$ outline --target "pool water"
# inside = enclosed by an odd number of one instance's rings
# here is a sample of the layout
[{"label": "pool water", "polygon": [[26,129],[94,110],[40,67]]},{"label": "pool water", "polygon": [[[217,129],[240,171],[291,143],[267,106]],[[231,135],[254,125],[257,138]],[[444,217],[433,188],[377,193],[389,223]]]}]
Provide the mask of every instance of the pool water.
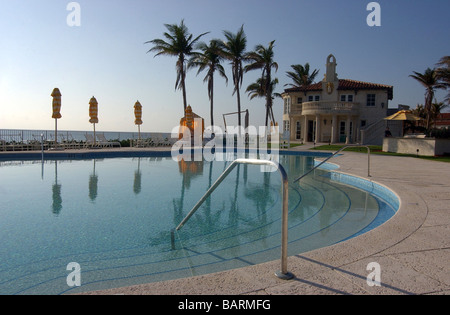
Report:
[{"label": "pool water", "polygon": [[[172,235],[171,232],[181,221],[230,163],[223,161],[176,162],[170,157],[142,157],[105,159],[42,161],[13,161],[0,163],[0,294],[58,294],[82,292],[185,277],[252,265],[280,258],[281,204],[281,180],[278,172],[262,172],[259,166],[239,165],[233,171],[181,229]],[[300,184],[292,184],[292,180],[314,166],[314,156],[280,155],[280,163],[285,167],[290,179],[289,202],[289,256],[340,242],[382,224],[395,213],[395,207],[373,194],[340,182],[327,171],[317,170],[303,179]],[[73,286],[67,281],[73,274],[66,268],[71,261],[78,263],[81,286]]]}]

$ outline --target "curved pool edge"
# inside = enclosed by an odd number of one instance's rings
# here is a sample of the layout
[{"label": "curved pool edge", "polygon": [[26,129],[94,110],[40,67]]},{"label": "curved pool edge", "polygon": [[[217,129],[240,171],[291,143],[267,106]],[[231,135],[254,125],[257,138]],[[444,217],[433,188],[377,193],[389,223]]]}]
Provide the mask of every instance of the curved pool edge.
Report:
[{"label": "curved pool edge", "polygon": [[[394,284],[377,287],[369,287],[366,282],[368,262],[378,262],[383,266],[399,268],[388,257],[400,251],[397,245],[407,243],[423,225],[428,213],[428,205],[420,195],[409,189],[411,183],[404,173],[392,173],[395,168],[403,164],[403,160],[394,157],[374,156],[372,162],[376,167],[371,179],[395,192],[399,199],[399,208],[396,214],[389,220],[375,229],[341,243],[289,257],[287,269],[297,277],[292,281],[278,280],[273,274],[279,267],[279,260],[269,262],[247,267],[181,279],[139,285],[102,291],[96,291],[85,294],[217,294],[373,294],[409,294],[415,290],[404,288],[405,272],[411,272],[408,268],[398,269],[393,273],[389,272],[389,280],[385,276],[381,279]],[[340,172],[360,177],[367,173],[367,162],[357,153],[350,152],[335,158],[340,167]]]}]

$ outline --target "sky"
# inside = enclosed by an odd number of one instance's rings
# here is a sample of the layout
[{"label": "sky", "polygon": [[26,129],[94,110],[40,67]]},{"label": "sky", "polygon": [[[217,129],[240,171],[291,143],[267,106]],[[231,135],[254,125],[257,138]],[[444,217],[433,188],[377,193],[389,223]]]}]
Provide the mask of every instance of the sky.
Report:
[{"label": "sky", "polygon": [[[243,25],[247,38],[247,51],[253,50],[258,43],[266,46],[275,39],[274,58],[280,67],[274,75],[280,82],[275,92],[282,93],[290,81],[286,74],[293,64],[309,64],[320,71],[316,81],[323,79],[327,55],[332,54],[336,57],[338,78],[385,84],[394,86],[394,98],[388,106],[395,109],[399,104],[414,106],[424,102],[424,88],[409,76],[413,71],[424,72],[428,67],[433,68],[442,56],[450,55],[450,20],[448,16],[450,4],[449,0],[392,0],[376,1],[380,6],[380,26],[370,27],[367,23],[369,0],[363,0],[118,0],[78,0],[79,11],[68,6],[72,1],[60,0],[0,0],[0,129],[53,129],[55,123],[52,117],[52,90],[57,86],[62,94],[62,118],[58,120],[58,130],[92,130],[88,113],[90,97],[95,96],[99,105],[99,121],[95,130],[110,131],[136,131],[133,106],[137,100],[143,105],[142,132],[170,132],[183,115],[182,92],[174,89],[176,78],[175,57],[159,56],[146,52],[153,46],[143,43],[163,36],[166,31],[164,24],[178,24],[183,20],[194,36],[210,31],[201,39],[206,42],[214,38],[223,39],[223,30],[235,32]],[[207,84],[203,83],[204,73],[197,75],[197,70],[191,70],[186,77],[187,99],[194,112],[205,118],[206,125],[211,124]],[[214,114],[216,125],[223,126],[222,114],[237,111],[236,97],[233,93],[231,69],[228,63],[223,63],[230,83],[217,75],[215,79]],[[258,71],[245,73],[241,93],[242,108],[250,111],[250,124],[256,126],[263,125],[265,116],[264,98],[250,100],[244,89],[262,74]],[[282,99],[275,99],[274,112],[278,123],[282,118]],[[79,13],[79,25],[70,26],[68,21],[77,22],[72,18],[74,13]],[[237,125],[237,118],[229,116],[226,124]],[[446,92],[441,91],[436,94],[438,102],[443,100]]]}]

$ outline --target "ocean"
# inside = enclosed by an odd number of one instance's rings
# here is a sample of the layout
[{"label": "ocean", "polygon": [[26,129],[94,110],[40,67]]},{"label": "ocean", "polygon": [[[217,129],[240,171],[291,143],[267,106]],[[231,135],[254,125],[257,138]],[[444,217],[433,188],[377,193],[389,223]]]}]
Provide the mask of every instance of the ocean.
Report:
[{"label": "ocean", "polygon": [[[24,130],[4,129],[0,129],[0,141],[2,140],[6,142],[20,142],[25,143],[31,141],[40,141],[42,134],[44,141],[54,141],[55,135],[55,130]],[[58,130],[57,133],[58,141],[86,141],[85,135],[89,134],[93,135],[93,130],[87,131],[78,131]],[[138,132],[129,132],[107,131],[96,131],[96,134],[103,134],[107,140],[119,140],[117,141],[132,139],[138,139]],[[141,132],[141,138],[143,139],[151,137],[157,137],[170,138],[171,136],[170,132]]]}]

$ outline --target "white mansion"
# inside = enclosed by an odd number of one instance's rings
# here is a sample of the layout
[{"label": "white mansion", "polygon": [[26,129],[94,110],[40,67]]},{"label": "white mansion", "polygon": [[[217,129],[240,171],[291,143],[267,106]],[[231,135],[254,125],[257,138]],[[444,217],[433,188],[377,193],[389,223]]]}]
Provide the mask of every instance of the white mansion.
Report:
[{"label": "white mansion", "polygon": [[[388,103],[393,97],[393,86],[384,85],[345,79],[338,79],[336,71],[336,58],[329,54],[326,65],[326,73],[322,81],[311,85],[305,88],[301,87],[286,89],[282,95],[284,101],[283,132],[289,131],[291,141],[342,143],[352,143],[361,141],[361,135],[360,130],[372,131],[377,133],[371,137],[373,143],[381,141],[384,135],[384,125],[383,120],[387,115]],[[380,125],[380,128],[369,128],[375,125]]]}]

